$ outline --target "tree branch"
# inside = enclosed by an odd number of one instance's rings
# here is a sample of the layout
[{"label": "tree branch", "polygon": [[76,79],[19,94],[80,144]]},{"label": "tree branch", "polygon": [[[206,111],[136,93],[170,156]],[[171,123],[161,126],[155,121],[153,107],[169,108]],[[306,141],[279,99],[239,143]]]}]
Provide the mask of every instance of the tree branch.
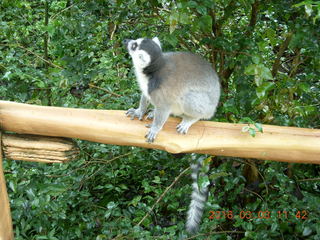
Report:
[{"label": "tree branch", "polygon": [[295,50],[295,54],[296,54],[293,59],[292,64],[291,71],[290,69],[289,77],[292,77],[296,75],[298,68],[301,63],[303,63],[303,61],[300,61],[300,57],[301,55],[300,53],[301,49],[299,48]]},{"label": "tree branch", "polygon": [[[49,66],[48,61],[48,41],[49,39],[48,32],[46,29],[46,32],[44,34],[44,59],[46,60],[45,63],[45,67],[47,71]],[[48,27],[49,19],[49,4],[48,0],[46,0],[45,5],[45,21],[44,23],[45,27]]]},{"label": "tree branch", "polygon": [[290,32],[286,35],[286,38],[280,47],[280,48],[278,52],[274,63],[272,69],[272,76],[274,77],[277,73],[279,69],[280,65],[281,57],[282,57],[290,42],[292,38],[293,34],[294,33]]},{"label": "tree branch", "polygon": [[224,22],[231,16],[233,12],[236,8],[235,6],[237,1],[232,0],[224,10],[224,15],[217,23],[218,29],[220,29]]},{"label": "tree branch", "polygon": [[249,36],[252,32],[255,26],[257,21],[257,17],[259,8],[259,2],[260,1],[256,0],[251,6],[252,9],[251,14],[250,22],[248,26],[248,28],[245,34],[245,35]]},{"label": "tree branch", "polygon": [[[245,33],[246,36],[250,36],[256,24],[259,10],[259,3],[261,3],[257,0],[251,5],[252,10],[251,13],[250,23],[249,23],[247,31]],[[235,5],[235,1],[231,1],[225,10],[227,12],[224,16],[217,24],[218,25],[214,28],[218,27],[220,28],[222,23],[229,17],[233,10]],[[221,70],[220,68],[219,74],[222,78],[223,79],[222,83],[228,79],[234,71],[234,67],[224,69],[224,67],[220,66]],[[236,57],[240,54],[244,54],[242,53],[244,52],[240,51],[235,54],[235,58]],[[224,58],[224,54],[220,54],[221,59],[222,58]],[[220,62],[224,64],[225,61],[222,59],[221,60]],[[239,49],[242,50],[244,49]]]}]

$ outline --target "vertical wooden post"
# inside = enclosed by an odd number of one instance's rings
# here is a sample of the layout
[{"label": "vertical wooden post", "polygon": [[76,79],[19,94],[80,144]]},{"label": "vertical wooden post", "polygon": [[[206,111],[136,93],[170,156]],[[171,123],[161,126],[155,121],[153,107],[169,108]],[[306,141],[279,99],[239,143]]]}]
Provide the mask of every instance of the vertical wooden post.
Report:
[{"label": "vertical wooden post", "polygon": [[10,240],[14,239],[13,234],[12,224],[10,208],[6,185],[4,175],[2,164],[2,135],[0,130],[0,240]]}]

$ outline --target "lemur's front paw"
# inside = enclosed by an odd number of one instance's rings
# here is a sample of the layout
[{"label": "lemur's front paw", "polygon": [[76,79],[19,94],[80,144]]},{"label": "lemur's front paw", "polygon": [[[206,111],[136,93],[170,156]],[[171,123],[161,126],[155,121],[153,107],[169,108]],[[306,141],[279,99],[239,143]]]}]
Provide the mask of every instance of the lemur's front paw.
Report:
[{"label": "lemur's front paw", "polygon": [[150,143],[154,142],[155,139],[159,131],[155,130],[151,127],[147,134],[146,133],[145,139],[146,137],[146,142]]},{"label": "lemur's front paw", "polygon": [[136,117],[140,120],[142,120],[144,115],[144,111],[143,113],[139,108],[137,109],[132,108],[130,109],[126,112],[126,116],[131,118],[131,120],[134,120],[135,116]]}]

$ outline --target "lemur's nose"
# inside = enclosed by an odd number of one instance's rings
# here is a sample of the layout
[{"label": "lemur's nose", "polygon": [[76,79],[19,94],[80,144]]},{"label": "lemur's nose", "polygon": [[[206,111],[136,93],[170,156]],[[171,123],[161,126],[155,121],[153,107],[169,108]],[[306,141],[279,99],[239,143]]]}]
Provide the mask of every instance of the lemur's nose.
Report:
[{"label": "lemur's nose", "polygon": [[130,39],[124,39],[123,42],[124,46],[127,47],[129,42],[132,40]]}]

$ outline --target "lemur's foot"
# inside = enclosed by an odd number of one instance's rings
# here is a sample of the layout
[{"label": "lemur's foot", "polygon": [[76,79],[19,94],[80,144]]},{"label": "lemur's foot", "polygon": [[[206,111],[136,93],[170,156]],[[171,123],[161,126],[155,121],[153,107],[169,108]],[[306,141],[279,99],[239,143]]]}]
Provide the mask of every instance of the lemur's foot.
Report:
[{"label": "lemur's foot", "polygon": [[131,120],[134,120],[134,118],[138,118],[139,120],[143,120],[143,117],[145,113],[140,110],[139,108],[137,109],[132,108],[130,109],[126,112],[126,116],[131,118]]}]

